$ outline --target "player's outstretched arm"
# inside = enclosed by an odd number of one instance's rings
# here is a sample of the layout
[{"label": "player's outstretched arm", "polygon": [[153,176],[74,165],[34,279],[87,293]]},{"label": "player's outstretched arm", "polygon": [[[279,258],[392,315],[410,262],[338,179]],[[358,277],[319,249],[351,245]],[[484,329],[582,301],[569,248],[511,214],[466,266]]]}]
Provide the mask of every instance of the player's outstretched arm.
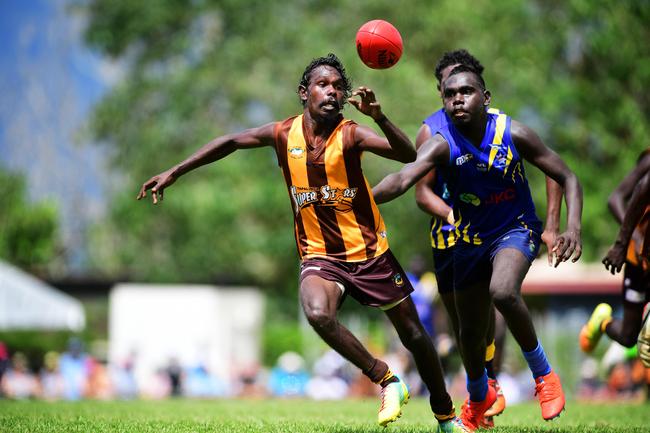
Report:
[{"label": "player's outstretched arm", "polygon": [[222,159],[236,150],[273,145],[274,141],[274,128],[277,123],[273,122],[260,127],[249,129],[241,132],[218,137],[207,143],[190,156],[178,164],[159,174],[152,177],[142,185],[137,196],[138,200],[146,197],[147,191],[151,190],[153,203],[156,204],[163,199],[164,190],[175,182],[182,175],[203,165]]},{"label": "player's outstretched arm", "polygon": [[554,263],[559,263],[556,254],[553,250],[559,233],[560,225],[561,204],[563,193],[562,187],[550,177],[546,176],[546,193],[547,203],[546,220],[543,232],[541,236],[542,240],[546,246],[549,266],[554,266]]},{"label": "player's outstretched arm", "polygon": [[650,152],[646,152],[638,161],[633,170],[629,172],[626,176],[614,190],[610,195],[608,199],[608,206],[610,211],[619,223],[620,225],[622,223],[627,207],[627,203],[633,193],[636,186],[643,177],[650,169]]},{"label": "player's outstretched arm", "polygon": [[620,271],[626,258],[627,247],[635,227],[639,222],[644,213],[646,207],[650,202],[650,172],[645,172],[647,173],[641,180],[634,192],[630,200],[615,242],[606,255],[602,262],[611,273],[614,274]]},{"label": "player's outstretched arm", "polygon": [[521,123],[513,120],[511,130],[512,136],[516,146],[522,156],[558,183],[564,189],[567,208],[567,229],[557,237],[552,252],[557,256],[556,266],[572,257],[573,263],[580,258],[582,252],[581,233],[581,219],[583,203],[582,189],[577,177],[568,167],[564,161],[552,150],[545,145],[534,131]]},{"label": "player's outstretched arm", "polygon": [[428,172],[436,166],[446,163],[449,158],[449,148],[447,143],[440,135],[436,135],[425,142],[418,151],[417,158],[414,162],[406,164],[399,172],[390,174],[380,181],[373,189],[373,195],[376,203],[380,204],[390,201],[404,193]]},{"label": "player's outstretched arm", "polygon": [[[453,209],[441,198],[434,192],[434,189],[436,180],[435,169],[432,169],[416,183],[415,190],[415,197],[418,207],[423,211],[431,215],[439,218],[453,224],[454,220],[453,213]],[[416,150],[419,150],[426,141],[431,138],[431,132],[428,125],[423,124],[420,129],[416,138]]]},{"label": "player's outstretched arm", "polygon": [[[385,136],[385,138],[378,136],[371,128],[360,125],[356,130],[355,135],[355,140],[358,144],[360,149],[369,151],[384,157],[402,162],[411,162],[415,160],[416,156],[416,152],[408,136],[399,128],[390,121],[382,111],[381,106],[376,100],[375,94],[372,89],[365,87],[359,87],[347,101],[362,113],[372,118],[381,129]],[[354,99],[357,95],[360,99]]]}]

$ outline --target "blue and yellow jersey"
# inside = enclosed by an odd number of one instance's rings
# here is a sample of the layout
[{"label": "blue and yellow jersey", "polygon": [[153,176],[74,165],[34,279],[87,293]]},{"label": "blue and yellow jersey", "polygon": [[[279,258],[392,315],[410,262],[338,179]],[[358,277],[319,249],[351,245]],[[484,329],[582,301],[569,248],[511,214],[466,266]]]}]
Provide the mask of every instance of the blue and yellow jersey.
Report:
[{"label": "blue and yellow jersey", "polygon": [[[446,221],[434,216],[430,222],[430,237],[432,249],[444,249],[455,245],[458,238],[456,226],[448,223]],[[450,179],[449,169],[445,167],[438,167],[436,170],[433,192],[439,197],[448,205],[453,208],[453,197],[449,189],[448,179]],[[429,128],[432,136],[452,123],[443,108],[426,117],[423,121]],[[490,108],[487,113],[500,114],[499,110],[495,108]]]},{"label": "blue and yellow jersey", "polygon": [[505,114],[494,110],[488,110],[486,133],[478,148],[464,138],[451,122],[437,131],[450,145],[450,166],[454,174],[448,181],[450,188],[456,221],[455,236],[465,242],[477,245],[482,243],[484,239],[497,235],[511,227],[518,225],[541,233],[542,224],[535,214],[535,209],[526,177],[522,160],[511,137],[511,118]]}]

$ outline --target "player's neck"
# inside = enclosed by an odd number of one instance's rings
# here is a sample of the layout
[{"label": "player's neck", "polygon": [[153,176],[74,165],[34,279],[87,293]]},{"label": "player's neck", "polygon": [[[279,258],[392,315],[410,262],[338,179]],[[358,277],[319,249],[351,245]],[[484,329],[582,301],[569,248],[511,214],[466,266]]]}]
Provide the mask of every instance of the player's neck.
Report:
[{"label": "player's neck", "polygon": [[487,118],[483,117],[480,118],[465,124],[455,125],[459,132],[472,144],[477,148],[480,148],[487,129]]},{"label": "player's neck", "polygon": [[305,110],[303,118],[303,124],[306,132],[315,137],[328,138],[341,121],[343,116],[339,112],[338,116],[326,118],[320,117],[317,118],[311,115],[308,110]]}]

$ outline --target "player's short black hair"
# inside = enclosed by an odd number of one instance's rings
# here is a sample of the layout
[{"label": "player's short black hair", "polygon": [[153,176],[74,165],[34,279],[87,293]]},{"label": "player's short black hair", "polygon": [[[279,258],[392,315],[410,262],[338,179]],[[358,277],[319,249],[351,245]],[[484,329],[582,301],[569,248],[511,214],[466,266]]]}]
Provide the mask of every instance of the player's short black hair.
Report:
[{"label": "player's short black hair", "polygon": [[[305,69],[301,78],[299,85],[305,88],[309,86],[310,75],[313,70],[320,66],[330,66],[338,71],[343,81],[344,93],[344,104],[350,96],[352,89],[352,84],[351,80],[347,75],[345,68],[339,58],[334,53],[330,53],[326,56],[313,59]],[[305,101],[301,100],[302,105],[305,106]]]},{"label": "player's short black hair", "polygon": [[435,69],[435,73],[438,83],[440,83],[442,76],[442,71],[449,66],[457,64],[469,66],[481,76],[483,72],[484,68],[480,61],[463,48],[458,50],[450,51],[443,54],[443,55],[438,62]]},{"label": "player's short black hair", "polygon": [[478,80],[482,90],[485,91],[486,89],[485,81],[480,73],[470,66],[461,64],[451,70],[447,78],[447,80],[452,76],[457,74],[466,72],[474,74]]}]

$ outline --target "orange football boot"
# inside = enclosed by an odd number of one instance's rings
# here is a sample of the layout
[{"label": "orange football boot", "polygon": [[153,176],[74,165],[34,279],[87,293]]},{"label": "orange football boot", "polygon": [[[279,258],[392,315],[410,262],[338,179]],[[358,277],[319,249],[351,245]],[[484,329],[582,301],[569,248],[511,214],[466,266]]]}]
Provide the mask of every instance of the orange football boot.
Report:
[{"label": "orange football boot", "polygon": [[497,398],[496,391],[493,386],[488,386],[486,396],[484,400],[479,402],[474,402],[468,399],[464,403],[462,409],[461,419],[466,428],[473,432],[479,427],[486,411],[493,405]]},{"label": "orange football boot", "polygon": [[555,372],[551,371],[549,374],[536,378],[535,395],[538,396],[543,418],[547,421],[558,417],[565,407],[565,397],[562,388],[559,376]]},{"label": "orange football boot", "polygon": [[488,379],[488,385],[494,388],[496,392],[497,398],[495,402],[485,413],[485,417],[491,417],[501,415],[505,409],[506,405],[505,398],[500,386],[496,379]]}]

